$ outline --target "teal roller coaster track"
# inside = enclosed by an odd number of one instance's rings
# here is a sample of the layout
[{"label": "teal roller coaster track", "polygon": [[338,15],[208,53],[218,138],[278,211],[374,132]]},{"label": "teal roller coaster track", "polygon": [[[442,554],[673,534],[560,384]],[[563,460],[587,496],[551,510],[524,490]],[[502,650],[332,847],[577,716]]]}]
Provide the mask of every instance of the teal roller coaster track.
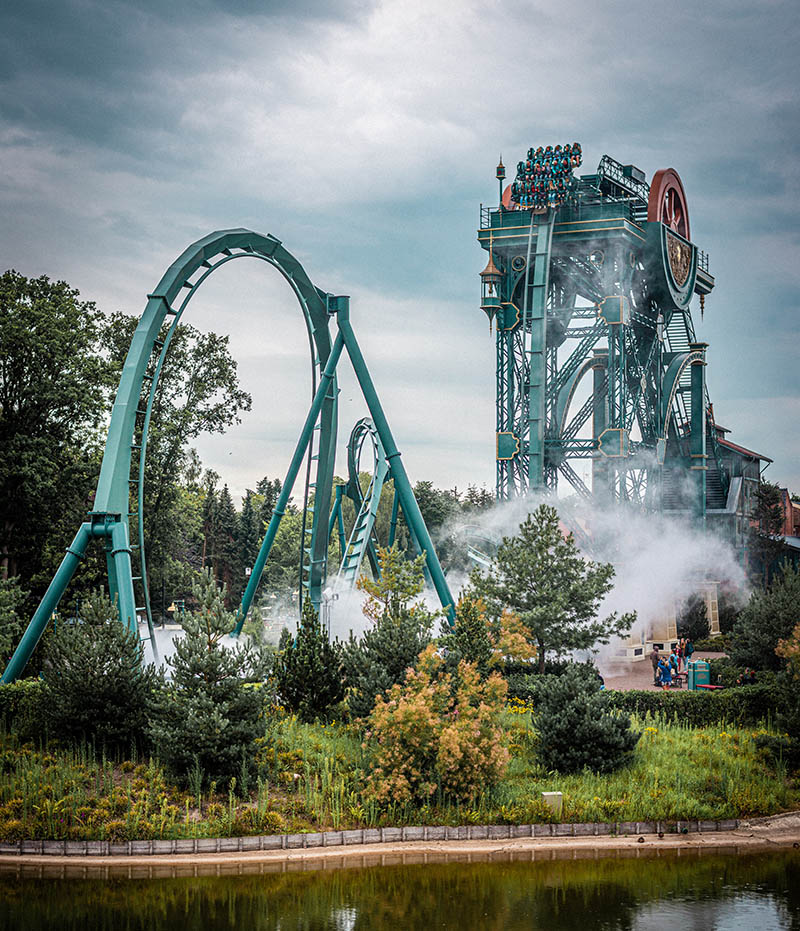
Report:
[{"label": "teal roller coaster track", "polygon": [[[105,547],[109,593],[117,602],[121,622],[138,636],[141,622],[155,650],[144,543],[143,505],[148,432],[162,367],[176,328],[195,293],[213,272],[230,261],[247,258],[260,260],[274,267],[292,288],[304,317],[311,347],[315,392],[240,606],[234,634],[238,635],[251,607],[266,562],[304,460],[308,463],[301,565],[301,590],[318,606],[328,574],[328,542],[335,528],[343,539],[342,495],[352,498],[357,518],[345,545],[336,585],[353,585],[365,556],[377,572],[376,544],[373,527],[382,488],[390,477],[394,488],[392,538],[401,508],[415,549],[425,553],[427,572],[443,607],[452,614],[453,600],[410,484],[405,468],[350,322],[349,298],[316,288],[301,265],[275,237],[241,229],[213,232],[189,247],[174,261],[150,295],[131,342],[113,407],[93,508],[76,534],[5,671],[2,682],[13,682],[24,668],[92,540],[101,541]],[[344,352],[349,358],[371,417],[356,425],[348,449],[349,476],[347,486],[337,486],[335,502],[331,505],[337,434],[337,368]],[[373,450],[373,470],[369,487],[363,493],[358,482],[359,458],[367,441]]]}]

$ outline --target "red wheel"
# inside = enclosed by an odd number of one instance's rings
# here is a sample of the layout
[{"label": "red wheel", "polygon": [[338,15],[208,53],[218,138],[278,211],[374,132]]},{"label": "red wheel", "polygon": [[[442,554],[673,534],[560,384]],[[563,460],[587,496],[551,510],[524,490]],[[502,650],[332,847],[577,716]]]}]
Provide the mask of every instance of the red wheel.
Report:
[{"label": "red wheel", "polygon": [[652,222],[660,222],[690,241],[689,219],[685,193],[682,183],[677,173],[672,169],[663,169],[656,172],[652,181],[648,203],[647,221]]}]

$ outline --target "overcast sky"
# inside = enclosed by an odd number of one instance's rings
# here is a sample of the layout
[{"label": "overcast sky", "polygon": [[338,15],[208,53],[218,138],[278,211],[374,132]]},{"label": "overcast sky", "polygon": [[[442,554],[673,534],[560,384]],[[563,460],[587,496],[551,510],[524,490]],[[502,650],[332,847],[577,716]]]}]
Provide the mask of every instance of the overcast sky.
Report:
[{"label": "overcast sky", "polygon": [[[695,307],[698,337],[710,344],[708,382],[718,421],[733,430],[730,438],[775,459],[766,476],[800,493],[798,340],[799,239],[798,74],[799,5],[781,0],[649,3],[567,0],[560,2],[289,2],[213,0],[145,2],[26,0],[0,12],[0,267],[65,279],[104,310],[141,314],[147,293],[183,248],[213,230],[242,226],[277,236],[304,263],[315,285],[352,296],[352,319],[412,480],[425,477],[444,487],[494,483],[494,348],[479,303],[479,279],[486,257],[475,242],[479,203],[496,199],[494,169],[499,153],[513,166],[530,146],[580,140],[588,173],[604,153],[647,172],[673,166],[685,182],[693,240],[708,253],[717,283],[702,323]],[[200,442],[201,455],[239,494],[265,474],[283,476],[309,395],[307,349],[300,312],[280,276],[258,263],[239,261],[212,276],[191,305],[188,322],[229,334],[245,386],[254,396],[253,411],[227,436]],[[342,377],[342,433],[362,414],[351,378]]]}]

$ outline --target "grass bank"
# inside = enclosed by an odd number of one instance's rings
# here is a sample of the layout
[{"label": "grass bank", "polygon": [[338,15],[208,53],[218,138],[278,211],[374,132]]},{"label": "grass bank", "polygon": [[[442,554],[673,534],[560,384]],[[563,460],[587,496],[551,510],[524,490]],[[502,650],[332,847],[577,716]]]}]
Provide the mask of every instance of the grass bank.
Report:
[{"label": "grass bank", "polygon": [[516,700],[507,709],[504,722],[511,737],[512,760],[503,783],[464,806],[434,798],[430,804],[376,804],[363,792],[371,761],[358,728],[339,724],[307,725],[284,713],[267,717],[264,735],[254,748],[258,774],[255,779],[245,771],[228,785],[181,789],[169,780],[158,760],[99,760],[90,748],[33,747],[8,734],[0,735],[0,839],[101,839],[116,840],[228,836],[414,824],[531,823],[554,820],[541,801],[541,792],[558,790],[564,794],[563,821],[680,820],[732,818],[771,814],[800,807],[800,792],[780,759],[762,748],[765,736],[778,737],[771,728],[689,727],[649,714],[635,721],[642,734],[631,765],[610,775],[583,774],[568,776],[543,771],[535,759],[537,737],[527,704]]}]

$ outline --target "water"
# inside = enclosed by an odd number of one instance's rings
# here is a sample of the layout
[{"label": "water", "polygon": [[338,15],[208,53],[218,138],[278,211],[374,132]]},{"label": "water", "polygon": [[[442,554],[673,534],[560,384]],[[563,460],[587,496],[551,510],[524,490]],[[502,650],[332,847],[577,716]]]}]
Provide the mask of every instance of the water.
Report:
[{"label": "water", "polygon": [[[224,865],[221,869],[256,871],[248,875],[222,875],[167,878],[129,878],[129,869],[99,871],[104,878],[81,878],[89,872],[76,863],[69,874],[50,879],[35,867],[19,869],[0,862],[0,929],[137,931],[144,929],[283,931],[437,931],[544,929],[548,931],[663,931],[772,931],[776,929],[800,929],[800,850],[763,854],[664,852],[658,856],[596,858],[592,851],[553,860],[550,852],[507,855],[480,862],[427,857],[428,863],[372,866],[312,863]],[[156,864],[139,869],[147,873],[175,870]]]}]

